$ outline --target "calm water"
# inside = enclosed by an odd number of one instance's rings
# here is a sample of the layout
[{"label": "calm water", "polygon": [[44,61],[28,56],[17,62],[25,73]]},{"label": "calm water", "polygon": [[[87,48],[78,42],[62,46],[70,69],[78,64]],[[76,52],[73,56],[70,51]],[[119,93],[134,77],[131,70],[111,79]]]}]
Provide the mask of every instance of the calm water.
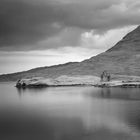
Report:
[{"label": "calm water", "polygon": [[9,83],[5,84],[3,82],[0,86],[0,139],[13,140],[20,140],[24,139],[37,140],[140,140],[140,89],[134,89],[118,88],[106,89],[90,87],[62,87],[52,88],[36,89],[18,90],[14,87],[14,83]]}]

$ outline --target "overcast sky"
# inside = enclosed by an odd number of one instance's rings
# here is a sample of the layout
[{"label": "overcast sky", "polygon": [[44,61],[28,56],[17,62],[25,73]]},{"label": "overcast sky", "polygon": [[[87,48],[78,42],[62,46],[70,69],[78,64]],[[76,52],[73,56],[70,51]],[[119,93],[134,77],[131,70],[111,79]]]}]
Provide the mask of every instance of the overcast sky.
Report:
[{"label": "overcast sky", "polygon": [[42,66],[48,66],[67,62],[72,61],[81,61],[85,59],[89,58],[102,52],[113,46],[116,43],[125,35],[129,32],[136,28],[140,23],[140,0],[0,0],[0,73],[8,73],[20,71],[27,70],[31,68]]}]

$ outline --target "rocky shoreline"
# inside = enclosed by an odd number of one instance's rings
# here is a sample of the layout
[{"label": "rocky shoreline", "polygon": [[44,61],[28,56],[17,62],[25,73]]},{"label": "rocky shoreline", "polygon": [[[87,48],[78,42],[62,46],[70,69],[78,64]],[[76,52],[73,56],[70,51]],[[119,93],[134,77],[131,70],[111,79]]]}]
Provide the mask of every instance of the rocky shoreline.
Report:
[{"label": "rocky shoreline", "polygon": [[60,77],[51,79],[49,78],[36,77],[27,79],[21,79],[17,81],[16,86],[18,88],[35,88],[50,87],[67,86],[91,86],[97,84],[100,80],[100,78],[95,76],[60,76]]},{"label": "rocky shoreline", "polygon": [[140,88],[140,81],[112,81],[108,82],[101,82],[93,86],[98,87],[102,87],[100,88],[109,87],[116,87],[129,88],[129,87],[132,88]]}]

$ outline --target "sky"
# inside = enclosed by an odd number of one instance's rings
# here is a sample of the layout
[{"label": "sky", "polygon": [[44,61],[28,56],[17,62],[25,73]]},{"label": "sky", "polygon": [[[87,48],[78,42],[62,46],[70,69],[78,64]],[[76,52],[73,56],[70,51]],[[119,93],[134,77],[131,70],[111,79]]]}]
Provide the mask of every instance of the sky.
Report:
[{"label": "sky", "polygon": [[28,70],[32,68],[44,66],[48,66],[70,62],[81,61],[89,58],[105,51],[110,48],[114,45],[120,40],[129,32],[135,29],[140,23],[140,0],[0,0],[0,74],[11,73],[21,71]]}]

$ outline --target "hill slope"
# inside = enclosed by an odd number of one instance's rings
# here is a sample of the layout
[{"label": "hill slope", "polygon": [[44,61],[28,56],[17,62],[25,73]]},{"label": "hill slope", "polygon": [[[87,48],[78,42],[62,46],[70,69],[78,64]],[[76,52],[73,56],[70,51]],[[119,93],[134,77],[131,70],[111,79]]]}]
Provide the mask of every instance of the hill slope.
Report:
[{"label": "hill slope", "polygon": [[2,75],[0,77],[0,81],[14,81],[21,78],[37,76],[38,77],[57,77],[63,75],[94,75],[99,76],[102,72],[102,71],[107,70],[111,73],[113,74],[124,75],[131,75],[140,76],[140,26],[133,31],[129,33],[120,41],[113,47],[105,52],[89,59],[81,62],[69,63],[48,67],[42,67],[23,72],[16,73],[12,74]]}]

